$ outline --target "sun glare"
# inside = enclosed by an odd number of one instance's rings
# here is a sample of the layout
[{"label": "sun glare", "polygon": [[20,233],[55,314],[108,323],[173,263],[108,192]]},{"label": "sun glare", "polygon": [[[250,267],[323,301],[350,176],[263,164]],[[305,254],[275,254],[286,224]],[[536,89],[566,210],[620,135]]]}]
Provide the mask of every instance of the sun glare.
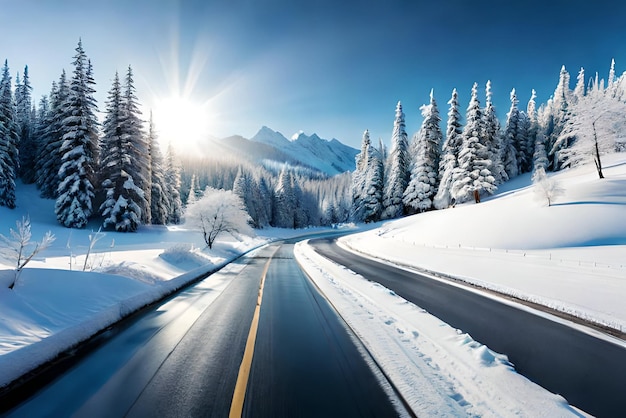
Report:
[{"label": "sun glare", "polygon": [[192,148],[200,141],[206,138],[208,134],[208,124],[209,116],[207,106],[200,104],[194,102],[190,99],[182,97],[168,97],[156,101],[153,116],[155,125],[160,141],[166,143],[172,143],[177,149],[187,149]]}]

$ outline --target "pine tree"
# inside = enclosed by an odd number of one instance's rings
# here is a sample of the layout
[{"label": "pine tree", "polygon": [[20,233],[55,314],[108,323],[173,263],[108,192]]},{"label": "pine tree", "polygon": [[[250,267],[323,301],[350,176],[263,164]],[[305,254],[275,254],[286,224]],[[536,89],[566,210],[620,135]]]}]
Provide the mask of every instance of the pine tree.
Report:
[{"label": "pine tree", "polygon": [[150,157],[151,166],[150,170],[151,176],[151,214],[152,224],[163,225],[167,223],[169,210],[166,192],[166,187],[163,163],[163,158],[160,150],[151,113],[149,123],[148,142],[150,150]]},{"label": "pine tree", "polygon": [[467,122],[463,131],[463,143],[458,158],[458,165],[453,174],[453,186],[451,194],[457,203],[468,201],[473,197],[476,202],[480,202],[480,196],[484,193],[492,193],[496,190],[495,179],[489,169],[492,163],[489,158],[490,152],[481,140],[480,135],[483,129],[482,124],[482,113],[477,94],[477,83],[474,83],[466,116]]},{"label": "pine tree", "polygon": [[520,164],[518,159],[520,154],[519,149],[520,113],[518,107],[518,101],[515,90],[514,88],[510,94],[511,106],[507,116],[504,133],[503,147],[503,161],[505,170],[509,179],[513,178],[520,174]]},{"label": "pine tree", "polygon": [[44,133],[44,136],[40,138],[40,146],[36,165],[37,177],[37,185],[41,192],[41,196],[45,198],[52,198],[56,199],[58,192],[58,187],[60,182],[59,171],[62,159],[61,148],[63,141],[63,122],[68,114],[68,109],[65,105],[69,95],[69,86],[65,71],[63,71],[60,77],[58,84],[53,83],[50,94],[50,110],[45,121],[47,127]]},{"label": "pine tree", "polygon": [[62,225],[72,228],[84,228],[93,213],[93,203],[95,196],[95,173],[98,139],[95,101],[88,77],[88,62],[81,43],[79,39],[73,64],[74,70],[69,90],[69,94],[65,104],[68,114],[62,122],[63,142],[61,146],[62,162],[59,172],[60,181],[58,188],[58,195],[55,206],[55,211],[58,220]]},{"label": "pine tree", "polygon": [[144,211],[150,211],[150,206],[145,198],[146,194],[144,189],[149,183],[145,176],[150,175],[151,157],[150,149],[141,129],[141,122],[135,96],[131,68],[129,67],[125,81],[124,92],[120,85],[118,73],[115,74],[113,85],[109,93],[102,145],[103,155],[101,167],[102,181],[102,187],[106,194],[105,199],[100,208],[101,213],[104,218],[104,227],[113,227],[116,231],[125,232],[134,232],[143,223],[150,220],[150,214],[146,215]]},{"label": "pine tree", "polygon": [[19,165],[18,156],[19,134],[12,90],[11,80],[7,59],[5,61],[0,82],[0,206],[4,206],[12,209],[16,207],[15,195],[16,181],[16,176]]},{"label": "pine tree", "polygon": [[388,160],[388,172],[385,177],[385,184],[383,196],[383,209],[382,219],[392,219],[402,216],[404,212],[403,198],[403,194],[408,184],[410,174],[409,170],[410,160],[408,149],[408,142],[401,102],[398,102],[396,109],[392,139],[392,146]]},{"label": "pine tree", "polygon": [[352,202],[351,217],[354,221],[359,222],[363,220],[363,201],[366,190],[365,182],[366,183],[368,160],[368,151],[371,146],[369,131],[367,130],[363,133],[361,151],[355,158],[355,170],[352,174],[352,183],[351,188]]},{"label": "pine tree", "polygon": [[382,215],[383,207],[382,203],[384,183],[384,169],[382,157],[379,150],[375,148],[370,144],[366,152],[367,157],[364,195],[362,199],[362,208],[363,206],[362,220],[367,223],[379,221]]},{"label": "pine tree", "polygon": [[33,136],[34,124],[32,117],[32,87],[30,84],[30,79],[28,70],[28,66],[24,66],[23,79],[21,83],[16,82],[15,96],[16,108],[16,113],[19,135],[20,176],[25,183],[30,184],[35,182],[36,176],[35,166],[37,146]]},{"label": "pine tree", "polygon": [[[549,153],[552,157],[551,165],[554,171],[558,170],[562,168],[562,159],[560,155],[560,151],[569,147],[569,141],[558,141],[561,134],[570,117],[571,92],[569,88],[569,83],[570,77],[564,65],[562,66],[559,78],[559,82],[556,87],[551,105],[551,109],[553,117],[553,121],[551,128],[547,134],[548,140],[548,145]],[[556,142],[559,142],[559,146],[555,147]]]},{"label": "pine tree", "polygon": [[440,175],[438,191],[434,199],[434,206],[438,209],[443,209],[449,207],[452,203],[451,191],[453,188],[453,175],[455,170],[458,166],[458,156],[462,143],[461,115],[459,111],[458,94],[456,89],[454,89],[451,98],[448,102],[449,106],[447,125],[446,132],[446,137],[442,149],[442,158],[440,159],[439,174]]},{"label": "pine tree", "polygon": [[128,172],[138,190],[135,202],[141,210],[140,221],[148,224],[151,222],[150,215],[150,194],[151,190],[150,181],[150,159],[149,148],[146,136],[143,130],[143,123],[137,97],[136,96],[132,69],[129,64],[124,82],[124,88],[122,101],[123,127],[123,134],[128,144],[128,153],[132,163]]},{"label": "pine tree", "polygon": [[492,96],[491,83],[489,79],[486,85],[486,99],[484,113],[483,111],[484,142],[489,152],[492,164],[490,170],[496,180],[496,184],[500,184],[508,180],[508,176],[505,171],[502,156],[503,158],[502,144],[503,140],[500,131],[500,123],[496,114],[495,106],[493,105]]},{"label": "pine tree", "polygon": [[430,98],[430,104],[420,107],[424,119],[420,129],[414,138],[413,154],[415,158],[410,177],[410,181],[403,195],[403,202],[409,213],[422,212],[433,208],[433,200],[436,194],[438,185],[439,147],[443,136],[440,127],[440,115],[431,89]]},{"label": "pine tree", "polygon": [[182,203],[180,195],[181,181],[181,172],[180,165],[173,147],[170,142],[166,154],[165,173],[166,195],[168,202],[168,206],[169,210],[167,224],[180,224],[183,212],[182,207]]},{"label": "pine tree", "polygon": [[526,139],[526,148],[528,165],[524,168],[524,172],[534,170],[534,155],[537,141],[537,137],[539,133],[539,125],[536,104],[536,91],[532,88],[530,100],[528,101],[526,113],[528,118],[528,125]]},{"label": "pine tree", "polygon": [[295,208],[296,204],[296,198],[294,194],[292,176],[289,170],[286,167],[281,171],[275,193],[275,198],[273,218],[273,224],[275,227],[286,228],[296,228]]},{"label": "pine tree", "polygon": [[582,66],[577,77],[577,82],[573,93],[573,97],[576,102],[586,95],[585,91],[585,74],[584,69]]}]

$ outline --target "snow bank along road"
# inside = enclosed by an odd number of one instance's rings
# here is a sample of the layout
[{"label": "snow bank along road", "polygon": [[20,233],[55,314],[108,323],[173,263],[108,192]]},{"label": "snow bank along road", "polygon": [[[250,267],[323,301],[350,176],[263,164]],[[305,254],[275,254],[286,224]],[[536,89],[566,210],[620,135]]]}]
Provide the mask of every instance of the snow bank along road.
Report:
[{"label": "snow bank along road", "polygon": [[267,246],[243,258],[163,303],[125,321],[120,330],[99,337],[93,350],[80,359],[73,359],[66,371],[43,386],[20,404],[5,412],[15,417],[62,416],[108,417],[121,416],[240,416],[394,416],[406,414],[393,391],[333,310],[302,273],[293,258],[293,244],[286,243]]},{"label": "snow bank along road", "polygon": [[473,338],[497,352],[506,354],[519,373],[524,375],[549,390],[565,397],[572,404],[596,416],[622,416],[624,409],[623,392],[626,387],[626,343],[616,339],[558,319],[531,309],[474,291],[469,288],[377,262],[354,254],[338,247],[331,238],[309,241],[320,254],[344,266],[369,280],[377,282],[409,301],[426,310],[448,324],[470,334]]}]

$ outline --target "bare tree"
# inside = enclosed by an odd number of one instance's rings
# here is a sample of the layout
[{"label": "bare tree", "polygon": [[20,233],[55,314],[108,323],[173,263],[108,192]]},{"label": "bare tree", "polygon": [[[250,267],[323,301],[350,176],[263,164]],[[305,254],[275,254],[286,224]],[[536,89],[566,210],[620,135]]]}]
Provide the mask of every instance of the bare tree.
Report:
[{"label": "bare tree", "polygon": [[626,128],[626,103],[597,91],[583,97],[573,105],[571,110],[572,114],[550,153],[559,152],[558,159],[564,162],[564,166],[574,166],[593,161],[600,179],[604,178],[602,168],[601,155],[616,152],[620,141],[624,140],[623,133]]},{"label": "bare tree", "polygon": [[546,200],[549,207],[553,203],[554,199],[559,196],[564,192],[559,183],[553,178],[548,177],[543,167],[539,167],[533,176],[534,189],[537,199],[542,200]]},{"label": "bare tree", "polygon": [[207,188],[202,197],[188,206],[185,213],[185,224],[191,227],[198,228],[202,231],[204,241],[211,250],[218,236],[223,233],[227,233],[238,239],[240,234],[254,236],[254,232],[250,225],[251,219],[246,211],[242,199],[230,191]]},{"label": "bare tree", "polygon": [[31,225],[29,217],[23,217],[21,221],[16,221],[16,230],[10,228],[10,238],[0,234],[0,258],[3,260],[15,265],[15,274],[13,282],[9,286],[10,290],[14,287],[22,270],[31,259],[38,253],[46,249],[55,239],[54,235],[50,231],[46,232],[41,241],[33,243],[31,241]]}]

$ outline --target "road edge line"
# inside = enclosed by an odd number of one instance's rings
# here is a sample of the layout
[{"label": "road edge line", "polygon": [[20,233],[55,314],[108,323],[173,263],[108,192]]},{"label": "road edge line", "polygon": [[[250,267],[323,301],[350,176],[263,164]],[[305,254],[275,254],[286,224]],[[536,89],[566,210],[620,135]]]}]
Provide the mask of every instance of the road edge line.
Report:
[{"label": "road edge line", "polygon": [[239,370],[229,414],[229,418],[237,418],[242,416],[245,395],[249,378],[258,328],[264,285],[269,266],[273,257],[271,255],[264,268],[262,275],[258,293],[257,302],[253,316],[251,325],[246,344],[242,361]]}]

